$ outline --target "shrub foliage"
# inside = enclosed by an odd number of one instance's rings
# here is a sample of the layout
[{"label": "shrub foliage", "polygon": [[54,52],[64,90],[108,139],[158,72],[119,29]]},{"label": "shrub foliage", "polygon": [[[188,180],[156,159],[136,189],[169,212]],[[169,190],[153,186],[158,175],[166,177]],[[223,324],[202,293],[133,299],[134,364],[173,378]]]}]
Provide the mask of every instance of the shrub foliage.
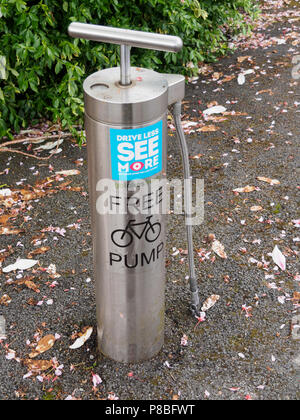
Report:
[{"label": "shrub foliage", "polygon": [[83,109],[82,82],[87,75],[101,68],[117,66],[119,62],[119,46],[104,44],[69,38],[67,31],[68,25],[73,21],[87,22],[96,24],[177,35],[184,39],[184,49],[177,54],[136,49],[132,50],[132,63],[164,72],[177,72],[183,74],[191,74],[197,67],[199,62],[210,61],[227,52],[229,38],[242,31],[249,31],[249,17],[253,18],[258,11],[253,0],[83,0],[0,0],[0,137],[9,136],[42,118],[61,123],[63,127],[69,127],[82,121]]}]

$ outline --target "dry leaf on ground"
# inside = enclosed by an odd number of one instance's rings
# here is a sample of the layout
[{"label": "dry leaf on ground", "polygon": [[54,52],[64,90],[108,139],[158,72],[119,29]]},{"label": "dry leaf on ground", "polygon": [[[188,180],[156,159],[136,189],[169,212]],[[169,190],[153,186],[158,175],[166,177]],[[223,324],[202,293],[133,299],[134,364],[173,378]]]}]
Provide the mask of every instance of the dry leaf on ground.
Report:
[{"label": "dry leaf on ground", "polygon": [[234,75],[228,75],[230,76],[225,76],[219,83],[221,82],[222,84],[225,83],[232,81],[234,79],[235,79],[236,76]]},{"label": "dry leaf on ground", "polygon": [[218,106],[219,105],[217,101],[214,101],[207,103],[207,108],[212,108],[210,107]]},{"label": "dry leaf on ground", "polygon": [[25,280],[24,283],[26,287],[36,292],[36,293],[40,293],[40,291],[38,287],[35,283],[30,280]]},{"label": "dry leaf on ground", "polygon": [[78,170],[65,170],[56,172],[55,171],[56,175],[71,176],[80,174],[80,171]]},{"label": "dry leaf on ground", "polygon": [[238,188],[234,189],[233,192],[244,193],[245,193],[251,192],[257,189],[256,188],[255,186],[251,186],[247,185],[246,187]]},{"label": "dry leaf on ground", "polygon": [[92,327],[88,327],[84,334],[83,334],[75,341],[73,345],[68,348],[73,349],[71,350],[77,349],[83,346],[87,340],[91,337],[93,330],[93,328]]},{"label": "dry leaf on ground", "polygon": [[32,258],[32,256],[36,255],[40,255],[45,253],[50,250],[50,247],[41,247],[37,249],[33,251],[32,251],[28,254],[28,258]]},{"label": "dry leaf on ground", "polygon": [[53,365],[52,361],[44,360],[37,360],[25,359],[23,362],[24,364],[29,370],[30,371],[34,373],[37,373],[45,371],[51,368]]},{"label": "dry leaf on ground", "polygon": [[220,114],[226,112],[227,109],[225,107],[221,106],[216,106],[209,108],[203,111],[203,114],[206,115]]},{"label": "dry leaf on ground", "polygon": [[34,350],[29,356],[31,359],[43,353],[44,353],[53,347],[55,343],[55,337],[52,335],[48,335],[44,337],[38,342],[38,343],[37,347]]},{"label": "dry leaf on ground", "polygon": [[243,63],[244,61],[252,58],[252,56],[239,56],[237,60],[239,64],[240,63]]},{"label": "dry leaf on ground", "polygon": [[245,75],[243,74],[239,74],[238,79],[238,84],[241,85],[245,84],[246,80]]},{"label": "dry leaf on ground", "polygon": [[294,304],[299,304],[300,300],[300,292],[294,292],[292,300]]},{"label": "dry leaf on ground", "polygon": [[197,130],[197,131],[202,132],[214,132],[219,130],[220,128],[213,125],[208,125],[210,126],[204,126],[198,129]]},{"label": "dry leaf on ground", "polygon": [[0,227],[0,235],[15,235],[26,232],[23,230],[25,229],[20,229],[16,227],[12,226],[3,226],[5,227]]},{"label": "dry leaf on ground", "polygon": [[12,271],[21,270],[26,270],[31,268],[38,263],[38,261],[30,259],[19,259],[13,264],[8,266],[2,270],[4,273],[8,273]]},{"label": "dry leaf on ground", "polygon": [[252,206],[250,209],[250,211],[255,212],[263,210],[262,206]]},{"label": "dry leaf on ground", "polygon": [[0,216],[0,223],[1,225],[5,225],[10,218],[16,217],[16,215],[6,214],[4,214]]},{"label": "dry leaf on ground", "polygon": [[12,301],[9,295],[6,294],[4,295],[0,298],[0,305],[4,305],[7,306]]},{"label": "dry leaf on ground", "polygon": [[224,246],[222,243],[217,240],[214,240],[212,244],[212,250],[220,257],[224,259],[227,259],[227,257]]},{"label": "dry leaf on ground", "polygon": [[268,183],[271,185],[279,185],[280,183],[280,181],[276,179],[273,179],[265,177],[257,177],[258,180]]},{"label": "dry leaf on ground", "polygon": [[212,295],[205,301],[201,309],[202,312],[205,312],[211,308],[219,301],[220,297],[219,295]]}]

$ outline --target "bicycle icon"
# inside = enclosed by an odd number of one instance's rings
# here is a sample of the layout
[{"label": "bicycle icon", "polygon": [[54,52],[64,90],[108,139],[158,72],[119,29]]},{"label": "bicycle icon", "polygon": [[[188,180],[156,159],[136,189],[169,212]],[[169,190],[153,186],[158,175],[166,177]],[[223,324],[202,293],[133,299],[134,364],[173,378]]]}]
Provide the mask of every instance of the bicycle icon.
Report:
[{"label": "bicycle icon", "polygon": [[[137,220],[134,219],[129,221],[125,229],[116,230],[111,234],[111,238],[114,244],[119,247],[125,248],[131,245],[133,241],[135,235],[139,239],[145,237],[146,241],[150,243],[155,242],[160,235],[161,231],[161,225],[159,222],[153,223],[151,221],[152,216],[146,217],[146,222],[140,223],[133,223]],[[143,227],[143,230],[135,230],[139,227]]]}]

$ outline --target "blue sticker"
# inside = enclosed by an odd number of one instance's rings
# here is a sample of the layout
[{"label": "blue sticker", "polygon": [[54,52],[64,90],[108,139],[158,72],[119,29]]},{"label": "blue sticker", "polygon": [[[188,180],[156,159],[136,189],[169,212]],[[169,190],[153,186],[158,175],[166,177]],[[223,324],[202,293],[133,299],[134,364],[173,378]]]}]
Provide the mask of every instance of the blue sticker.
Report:
[{"label": "blue sticker", "polygon": [[163,122],[161,121],[153,125],[136,129],[110,129],[111,158],[112,172],[112,180],[128,181],[145,178],[152,176],[162,171],[162,138]]}]

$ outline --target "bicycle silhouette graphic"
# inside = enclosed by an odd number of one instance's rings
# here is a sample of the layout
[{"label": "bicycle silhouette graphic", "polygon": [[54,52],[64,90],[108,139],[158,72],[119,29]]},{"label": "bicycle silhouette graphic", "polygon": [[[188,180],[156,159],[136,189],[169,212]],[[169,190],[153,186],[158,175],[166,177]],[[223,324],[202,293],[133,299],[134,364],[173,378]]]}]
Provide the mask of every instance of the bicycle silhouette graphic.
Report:
[{"label": "bicycle silhouette graphic", "polygon": [[[146,222],[140,223],[133,223],[137,220],[134,219],[130,220],[127,225],[125,229],[119,229],[112,232],[111,237],[112,241],[116,246],[120,247],[125,248],[131,245],[135,236],[139,239],[145,237],[146,241],[150,243],[155,242],[160,235],[161,231],[161,225],[159,222],[153,223],[151,221],[152,216],[146,217]],[[142,230],[135,230],[139,227],[143,227]]]}]

